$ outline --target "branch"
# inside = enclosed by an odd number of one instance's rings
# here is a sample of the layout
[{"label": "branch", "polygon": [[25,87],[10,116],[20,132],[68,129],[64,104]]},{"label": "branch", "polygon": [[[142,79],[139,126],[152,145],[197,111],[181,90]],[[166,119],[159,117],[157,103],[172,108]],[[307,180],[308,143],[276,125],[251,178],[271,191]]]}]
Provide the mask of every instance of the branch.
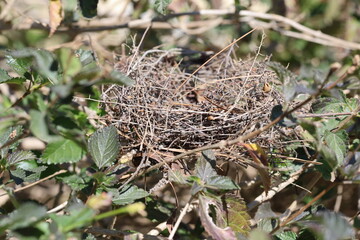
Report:
[{"label": "branch", "polygon": [[[95,32],[109,30],[114,30],[124,28],[137,29],[141,29],[150,27],[154,29],[180,29],[188,34],[198,34],[208,30],[210,25],[212,28],[221,25],[232,25],[234,22],[224,18],[236,15],[240,22],[246,22],[254,28],[259,27],[267,29],[271,29],[287,36],[332,47],[356,50],[360,50],[360,44],[355,42],[348,41],[325,34],[318,30],[314,30],[303,25],[293,20],[280,15],[265,13],[260,13],[246,10],[242,10],[235,14],[233,8],[227,9],[210,9],[198,11],[171,14],[161,17],[131,20],[127,22],[119,24],[115,22],[105,25],[97,25],[89,26],[87,21],[86,25],[82,24],[74,25],[69,27],[65,26],[60,27],[57,31],[62,32],[80,33],[89,32]],[[14,29],[18,30],[39,29],[50,31],[50,26],[34,22],[31,26],[25,26],[15,27],[7,22],[0,21],[0,31]],[[183,16],[207,16],[205,17],[218,16],[222,18],[218,19],[211,18],[207,20],[195,21],[184,23],[169,23],[168,21],[174,18],[182,17]],[[295,30],[295,31],[289,30],[289,27]]]}]

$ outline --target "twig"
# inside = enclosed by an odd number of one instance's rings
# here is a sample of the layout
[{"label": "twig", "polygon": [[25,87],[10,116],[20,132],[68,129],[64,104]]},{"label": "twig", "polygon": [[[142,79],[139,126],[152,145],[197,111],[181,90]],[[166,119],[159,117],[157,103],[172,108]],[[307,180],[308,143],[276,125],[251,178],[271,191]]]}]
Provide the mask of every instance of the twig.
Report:
[{"label": "twig", "polygon": [[296,115],[296,118],[313,118],[317,117],[326,118],[334,117],[343,116],[353,115],[355,113],[351,112],[346,112],[342,113],[329,113],[313,114],[312,113],[306,114],[302,114]]},{"label": "twig", "polygon": [[[61,170],[57,172],[56,172],[53,174],[46,177],[35,182],[20,188],[14,190],[14,192],[18,192],[26,189],[36,185],[47,180],[63,173],[65,173],[68,171],[66,170]],[[1,193],[0,197],[7,195],[6,193],[2,194]]]},{"label": "twig", "polygon": [[[328,35],[316,30],[307,27],[293,20],[280,15],[255,12],[244,10],[242,10],[235,14],[240,17],[240,21],[249,23],[250,25],[265,28],[272,29],[284,35],[313,42],[324,45],[341,48],[359,50],[360,48],[360,44],[355,42],[351,42]],[[58,29],[58,32],[73,32],[77,33],[113,30],[124,28],[147,28],[150,26],[154,29],[171,29],[178,28],[184,30],[184,24],[168,23],[167,21],[171,19],[183,16],[221,16],[225,17],[230,15],[234,16],[234,11],[233,7],[228,9],[207,9],[199,11],[170,14],[160,18],[137,19],[121,24],[115,22],[104,25],[91,26],[75,25],[68,27],[63,26]],[[205,21],[195,21],[187,23],[186,29],[197,27],[200,29],[196,30],[191,31],[204,31],[203,26],[207,26],[211,23],[215,24],[213,18]],[[0,21],[0,31],[5,30],[14,29],[14,25]],[[49,30],[49,26],[34,22],[30,28],[33,29],[44,29]],[[233,24],[233,21],[222,19],[222,21],[217,21],[217,25],[224,24]],[[28,27],[17,26],[16,30],[28,30]],[[289,26],[300,32],[297,32],[288,30]],[[279,27],[281,25],[285,25],[283,28]],[[265,20],[271,22],[262,22]]]},{"label": "twig", "polygon": [[300,176],[306,168],[304,167],[299,170],[291,175],[290,178],[276,186],[271,188],[267,193],[264,192],[260,195],[254,200],[247,205],[248,212],[249,211],[250,211],[262,203],[267,201],[271,199],[278,193],[288,186],[296,181]]},{"label": "twig", "polygon": [[292,215],[282,222],[276,227],[272,230],[270,234],[272,235],[273,234],[281,228],[283,227],[298,216],[302,213],[315,202],[332,189],[337,183],[331,183],[326,189],[322,191],[308,203],[300,209],[296,213]]},{"label": "twig", "polygon": [[172,240],[181,222],[188,210],[188,209],[190,206],[192,199],[191,197],[190,199],[184,207],[181,212],[171,232],[168,239],[171,240]]},{"label": "twig", "polygon": [[63,209],[67,206],[68,202],[69,201],[65,201],[65,202],[48,211],[47,212],[47,213],[51,213],[58,212],[58,211]]},{"label": "twig", "polygon": [[147,159],[147,155],[145,153],[142,157],[142,159],[140,163],[134,173],[117,189],[120,190],[135,178],[144,164],[146,159]]},{"label": "twig", "polygon": [[340,210],[341,204],[342,203],[344,186],[340,184],[337,187],[337,195],[334,207],[334,211],[337,212],[341,211]]},{"label": "twig", "polygon": [[253,28],[253,29],[249,31],[245,34],[234,41],[225,47],[214,55],[204,63],[200,66],[185,79],[175,91],[176,92],[180,92],[179,90],[185,85],[190,78],[194,75],[202,68],[211,61],[215,58],[220,54],[230,47],[232,46],[242,39],[250,34],[256,30],[256,28]]}]

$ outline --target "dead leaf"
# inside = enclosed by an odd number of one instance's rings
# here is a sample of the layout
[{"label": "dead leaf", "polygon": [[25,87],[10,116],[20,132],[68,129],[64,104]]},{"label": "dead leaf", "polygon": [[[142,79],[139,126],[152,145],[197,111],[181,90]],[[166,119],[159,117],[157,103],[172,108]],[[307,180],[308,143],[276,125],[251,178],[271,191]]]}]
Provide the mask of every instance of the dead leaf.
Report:
[{"label": "dead leaf", "polygon": [[51,0],[49,6],[49,10],[50,26],[50,30],[49,37],[50,37],[54,34],[61,22],[63,18],[61,1],[59,0]]},{"label": "dead leaf", "polygon": [[267,194],[270,189],[271,185],[271,179],[267,169],[265,167],[269,166],[268,165],[266,156],[265,152],[259,145],[255,144],[239,144],[242,146],[246,148],[249,154],[252,158],[256,165],[253,165],[254,168],[256,168],[262,180],[265,193]]},{"label": "dead leaf", "polygon": [[228,227],[222,228],[216,225],[213,220],[209,215],[209,206],[212,205],[215,207],[217,205],[214,199],[211,198],[206,196],[200,195],[199,198],[199,215],[203,226],[207,232],[211,235],[213,239],[217,240],[221,240],[225,239],[230,240],[234,240],[236,239],[235,234],[230,227]]}]

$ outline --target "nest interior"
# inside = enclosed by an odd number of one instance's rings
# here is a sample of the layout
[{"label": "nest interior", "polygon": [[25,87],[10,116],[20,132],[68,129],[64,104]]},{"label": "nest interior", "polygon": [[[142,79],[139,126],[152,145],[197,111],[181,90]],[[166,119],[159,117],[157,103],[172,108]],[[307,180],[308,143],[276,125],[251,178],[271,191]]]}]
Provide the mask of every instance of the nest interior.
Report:
[{"label": "nest interior", "polygon": [[[220,55],[213,59],[194,75],[190,74],[211,56],[204,53],[193,53],[187,54],[177,48],[169,51],[153,50],[127,57],[122,57],[115,67],[119,71],[131,77],[136,83],[132,86],[120,86],[114,85],[104,89],[102,96],[106,109],[109,123],[114,124],[118,129],[126,146],[133,147],[144,145],[156,149],[189,149],[217,142],[221,140],[231,139],[261,127],[269,122],[269,117],[272,107],[283,102],[283,98],[273,85],[277,78],[274,72],[265,65],[267,60],[259,61],[255,58],[244,60],[235,59],[231,53]],[[274,146],[277,138],[273,133],[266,132],[257,137],[256,142],[267,147],[271,141]]]}]

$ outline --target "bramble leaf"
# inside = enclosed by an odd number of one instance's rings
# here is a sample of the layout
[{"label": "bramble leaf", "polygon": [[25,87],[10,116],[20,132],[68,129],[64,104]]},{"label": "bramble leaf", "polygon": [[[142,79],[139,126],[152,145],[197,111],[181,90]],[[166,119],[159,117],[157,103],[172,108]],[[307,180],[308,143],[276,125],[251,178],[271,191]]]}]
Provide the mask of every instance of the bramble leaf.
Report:
[{"label": "bramble leaf", "polygon": [[112,125],[98,130],[88,139],[88,149],[95,163],[98,167],[100,169],[106,166],[111,165],[116,158],[119,152],[120,145],[116,128]]},{"label": "bramble leaf", "polygon": [[164,15],[166,14],[166,10],[168,6],[171,2],[173,0],[155,0],[154,4],[155,8],[156,11]]},{"label": "bramble leaf", "polygon": [[119,193],[120,192],[116,189],[108,189],[112,194],[113,192],[113,203],[119,205],[124,205],[132,203],[136,200],[139,199],[143,198],[148,196],[149,194],[148,192],[142,189],[141,189],[134,185],[128,185],[123,188],[123,190]]},{"label": "bramble leaf", "polygon": [[36,158],[35,154],[34,154],[30,151],[15,151],[9,155],[7,159],[7,163],[8,165],[12,165],[25,160],[32,160]]},{"label": "bramble leaf", "polygon": [[58,73],[58,64],[53,55],[51,52],[42,49],[38,49],[27,48],[23,49],[9,52],[8,55],[12,56],[12,57],[17,59],[20,58],[28,58],[30,57],[34,59],[36,63],[36,67],[38,71],[44,78],[49,80],[52,84],[57,84],[58,82],[58,77],[57,79]]},{"label": "bramble leaf", "polygon": [[215,202],[217,200],[201,195],[199,197],[199,215],[203,226],[208,233],[215,239],[236,239],[235,234],[230,227],[226,227],[222,228],[216,225],[213,220],[210,216],[209,214],[210,206],[214,206],[216,209],[217,205]]},{"label": "bramble leaf", "polygon": [[0,220],[0,234],[4,233],[6,229],[7,230],[12,230],[20,228],[24,228],[30,226],[35,223],[43,219],[46,215],[46,208],[42,206],[40,206],[32,202],[28,202],[23,204],[17,209],[12,212]]},{"label": "bramble leaf", "polygon": [[67,139],[63,139],[58,141],[49,143],[43,153],[42,158],[41,156],[42,161],[46,162],[49,164],[70,163],[77,162],[83,157],[84,153],[83,149],[76,143],[74,141]]},{"label": "bramble leaf", "polygon": [[327,145],[335,154],[337,162],[337,166],[342,165],[347,151],[347,134],[345,130],[342,130],[335,133],[326,130],[324,134],[324,140]]}]

